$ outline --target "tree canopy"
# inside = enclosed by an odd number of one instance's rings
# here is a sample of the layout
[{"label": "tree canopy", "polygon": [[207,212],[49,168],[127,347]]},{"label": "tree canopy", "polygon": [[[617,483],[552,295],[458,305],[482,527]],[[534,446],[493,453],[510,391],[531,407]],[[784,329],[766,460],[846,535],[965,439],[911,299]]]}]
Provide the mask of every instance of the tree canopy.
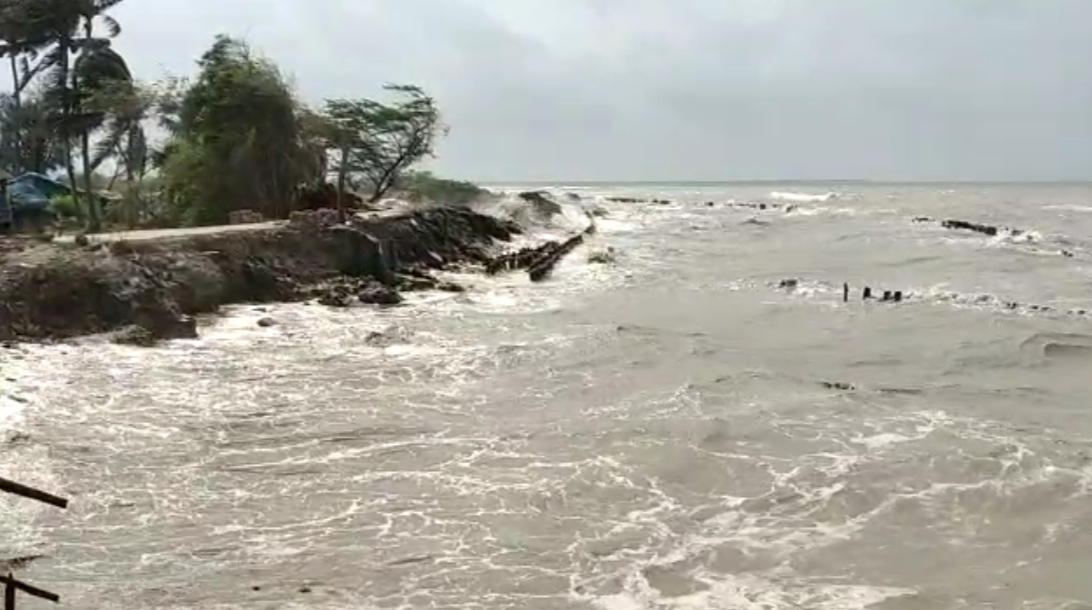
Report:
[{"label": "tree canopy", "polygon": [[301,124],[301,107],[274,64],[253,55],[246,43],[221,35],[199,61],[199,73],[194,81],[166,104],[178,113],[170,122],[174,131],[161,160],[166,195],[174,202],[183,222],[203,224],[226,222],[231,211],[244,208],[252,209],[273,217],[282,217],[292,210],[298,186],[318,179],[323,169],[318,166]]},{"label": "tree canopy", "polygon": [[[275,63],[253,52],[243,40],[219,34],[198,61],[195,75],[148,85],[135,81],[126,61],[111,44],[122,28],[108,13],[123,0],[5,0],[0,7],[0,59],[7,59],[12,93],[0,96],[0,169],[13,174],[24,171],[63,172],[77,189],[78,210],[90,230],[97,230],[104,221],[98,198],[92,194],[92,178],[106,167],[108,186],[118,182],[140,195],[126,200],[144,207],[137,216],[158,224],[224,224],[234,210],[251,209],[271,218],[283,218],[300,204],[302,191],[322,189],[330,170],[338,176],[338,194],[349,189],[361,190],[374,203],[405,182],[402,178],[418,163],[433,155],[437,143],[447,132],[435,100],[417,85],[384,85],[385,101],[368,98],[331,99],[314,109],[301,102]],[[168,135],[159,145],[149,141],[145,127],[155,121]],[[140,186],[154,178],[155,190]]]},{"label": "tree canopy", "polygon": [[338,151],[338,164],[342,172],[361,177],[372,191],[370,201],[377,201],[389,191],[404,171],[424,158],[433,155],[435,143],[446,131],[434,100],[417,86],[389,84],[384,87],[385,91],[396,94],[398,100],[388,105],[368,98],[354,100],[334,99],[326,101],[326,114],[331,124],[332,139],[330,148]]}]

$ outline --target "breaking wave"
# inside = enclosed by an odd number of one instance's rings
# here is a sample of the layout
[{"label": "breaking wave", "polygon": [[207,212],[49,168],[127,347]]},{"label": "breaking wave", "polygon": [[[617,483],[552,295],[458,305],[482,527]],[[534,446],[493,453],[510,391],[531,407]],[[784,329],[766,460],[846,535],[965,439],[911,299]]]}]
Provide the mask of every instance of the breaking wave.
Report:
[{"label": "breaking wave", "polygon": [[[72,605],[108,608],[414,607],[639,610],[939,608],[1062,608],[1069,599],[1092,599],[1085,573],[1092,569],[1088,495],[1092,489],[1092,444],[1084,372],[1092,353],[1083,301],[1091,271],[1080,260],[1027,256],[1022,247],[981,247],[1038,234],[946,235],[876,213],[895,205],[888,191],[851,201],[862,212],[836,209],[851,199],[834,194],[774,193],[763,202],[762,186],[634,203],[588,187],[506,192],[475,205],[525,225],[530,241],[582,230],[593,216],[600,232],[562,262],[552,280],[533,284],[522,274],[450,273],[465,293],[411,293],[402,307],[340,311],[302,304],[240,307],[204,322],[200,338],[148,350],[112,345],[53,346],[6,354],[0,420],[27,432],[29,441],[0,436],[0,472],[73,493],[80,501],[62,518],[0,511],[0,522],[18,550],[51,554],[30,576],[64,588]],[[904,291],[904,302],[861,305],[861,278]],[[1022,226],[1039,223],[999,204],[988,212],[967,203],[953,215],[1013,217]],[[945,214],[960,201],[925,199],[899,214]],[[608,249],[618,262],[589,265],[588,254]],[[841,301],[842,276],[854,278],[851,307]],[[953,235],[974,247],[946,247]]]},{"label": "breaking wave", "polygon": [[840,195],[834,192],[830,192],[823,194],[814,194],[776,191],[770,193],[768,197],[773,200],[778,201],[784,201],[798,203],[820,203],[838,199]]},{"label": "breaking wave", "polygon": [[479,203],[475,206],[477,210],[514,221],[530,232],[568,233],[576,233],[585,229],[592,221],[591,213],[595,209],[582,200],[570,198],[560,198],[546,191],[527,191],[522,193],[502,192],[490,200]]}]

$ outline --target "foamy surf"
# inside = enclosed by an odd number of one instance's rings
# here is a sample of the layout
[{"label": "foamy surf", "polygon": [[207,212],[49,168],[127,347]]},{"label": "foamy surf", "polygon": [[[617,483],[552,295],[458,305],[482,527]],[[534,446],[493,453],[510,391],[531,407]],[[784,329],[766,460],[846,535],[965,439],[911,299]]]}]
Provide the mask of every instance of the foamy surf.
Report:
[{"label": "foamy surf", "polygon": [[17,426],[21,419],[22,413],[25,407],[26,399],[18,394],[10,393],[11,394],[0,395],[0,432],[11,429]]},{"label": "foamy surf", "polygon": [[1057,205],[1046,205],[1042,207],[1043,210],[1048,211],[1061,211],[1081,213],[1083,214],[1092,213],[1092,206],[1087,205],[1065,204],[1061,204]]},{"label": "foamy surf", "polygon": [[536,198],[530,199],[523,197],[521,193],[503,192],[492,199],[475,204],[475,210],[513,220],[527,230],[547,233],[551,232],[574,233],[582,231],[592,222],[590,214],[581,201],[559,197],[547,190],[525,192],[536,194]]},{"label": "foamy surf", "polygon": [[601,610],[797,610],[804,608],[819,610],[866,610],[886,600],[913,595],[914,591],[907,589],[855,585],[797,582],[787,585],[780,579],[766,579],[758,576],[741,575],[733,577],[699,577],[695,580],[702,582],[703,591],[681,596],[665,596],[645,583],[627,581],[627,587],[635,589],[631,592],[589,598],[585,596],[573,596],[574,601],[590,603]]},{"label": "foamy surf", "polygon": [[[747,212],[768,224],[739,227],[744,216],[723,201],[762,202],[767,185],[656,189],[655,196],[684,201],[678,205],[609,202],[609,195],[642,196],[633,189],[585,188],[579,200],[551,190],[559,204],[602,204],[599,233],[565,259],[550,280],[532,284],[525,274],[436,274],[468,288],[464,294],[409,292],[401,307],[339,310],[295,304],[239,308],[202,323],[201,338],[144,349],[89,345],[51,347],[28,358],[37,374],[18,379],[31,446],[2,454],[10,473],[59,472],[50,489],[70,491],[79,502],[60,519],[19,516],[29,536],[57,544],[29,576],[62,590],[71,604],[92,607],[401,607],[658,610],[938,607],[1054,608],[1092,595],[1084,574],[1089,566],[1088,493],[1092,487],[1086,381],[1085,320],[1010,315],[1002,296],[1018,288],[1073,307],[1088,300],[1086,263],[990,249],[988,238],[971,235],[958,250],[906,222],[859,214],[784,221],[785,203]],[[899,188],[900,214],[1009,219],[1016,226],[1037,226],[1002,195],[986,210],[955,196],[936,203],[935,189]],[[844,276],[907,291],[907,303],[861,305],[859,282],[847,307],[839,295]],[[861,202],[801,206],[859,205],[862,211],[893,207],[890,189],[863,185]],[[522,238],[529,245],[567,230],[535,225]],[[617,264],[587,264],[589,252],[615,247]],[[804,277],[790,291],[778,278]]]},{"label": "foamy surf", "polygon": [[[803,217],[824,215],[847,216],[853,216],[861,214],[863,211],[855,208],[843,207],[809,206],[797,206],[792,209],[785,212],[785,216],[796,216]],[[882,213],[890,213],[892,210],[871,210],[867,212],[873,214]]]},{"label": "foamy surf", "polygon": [[36,365],[41,348],[36,346],[24,346],[11,349],[0,348],[0,422],[0,442],[6,432],[16,430],[23,422],[25,409],[38,389],[38,384],[42,381],[39,377],[41,372]]},{"label": "foamy surf", "polygon": [[991,240],[998,244],[1035,244],[1043,241],[1043,236],[1039,231],[1031,230],[1017,230],[1008,228],[1004,228]]},{"label": "foamy surf", "polygon": [[769,199],[776,201],[781,201],[797,203],[818,203],[830,201],[839,198],[839,194],[835,192],[830,192],[822,194],[815,194],[779,191],[775,191],[768,194]]}]

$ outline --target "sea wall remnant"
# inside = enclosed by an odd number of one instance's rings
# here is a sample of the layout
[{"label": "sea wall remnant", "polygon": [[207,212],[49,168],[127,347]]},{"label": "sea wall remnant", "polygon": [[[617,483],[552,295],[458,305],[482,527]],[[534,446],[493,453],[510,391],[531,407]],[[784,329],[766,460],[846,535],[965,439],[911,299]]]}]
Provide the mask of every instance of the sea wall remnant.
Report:
[{"label": "sea wall remnant", "polygon": [[[496,242],[508,240],[521,230],[516,224],[461,207],[436,207],[354,218],[349,224],[339,224],[334,209],[295,213],[287,224],[269,227],[87,245],[35,244],[0,255],[0,341],[57,339],[127,329],[123,335],[132,343],[147,344],[149,339],[188,338],[196,335],[195,315],[214,313],[225,304],[323,299],[322,289],[338,292],[340,283],[353,282],[353,296],[362,301],[396,302],[396,296],[384,295],[370,281],[392,288],[405,287],[410,275],[429,277],[427,271],[465,263],[489,264]],[[419,276],[413,287],[430,285]]]}]

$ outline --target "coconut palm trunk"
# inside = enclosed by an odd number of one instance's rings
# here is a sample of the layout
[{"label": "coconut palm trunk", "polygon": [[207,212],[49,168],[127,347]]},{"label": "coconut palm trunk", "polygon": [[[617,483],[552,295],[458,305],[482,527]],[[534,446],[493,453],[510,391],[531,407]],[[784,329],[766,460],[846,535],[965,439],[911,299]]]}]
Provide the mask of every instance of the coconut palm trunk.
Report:
[{"label": "coconut palm trunk", "polygon": [[[60,85],[60,97],[61,115],[58,120],[61,145],[66,173],[74,201],[79,202],[77,186],[75,166],[72,154],[72,143],[70,122],[73,114],[72,92],[69,85],[70,65],[69,60],[71,48],[71,39],[67,37],[60,37],[58,41],[58,55],[56,68],[58,72],[58,81]],[[78,205],[77,209],[82,221],[86,216],[87,210]]]},{"label": "coconut palm trunk", "polygon": [[12,175],[18,175],[22,173],[22,143],[24,128],[21,122],[23,116],[22,109],[20,79],[21,80],[18,68],[18,59],[16,54],[13,50],[9,56],[13,85],[12,100],[15,114],[19,119],[16,123],[14,131],[13,146],[14,157],[12,169]]}]

